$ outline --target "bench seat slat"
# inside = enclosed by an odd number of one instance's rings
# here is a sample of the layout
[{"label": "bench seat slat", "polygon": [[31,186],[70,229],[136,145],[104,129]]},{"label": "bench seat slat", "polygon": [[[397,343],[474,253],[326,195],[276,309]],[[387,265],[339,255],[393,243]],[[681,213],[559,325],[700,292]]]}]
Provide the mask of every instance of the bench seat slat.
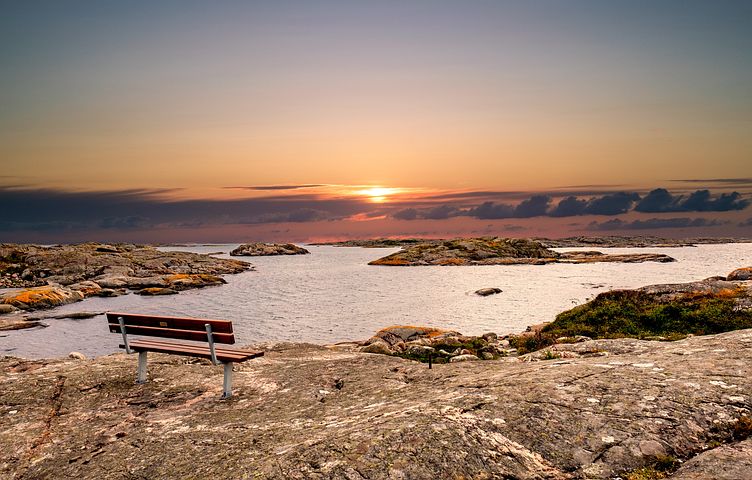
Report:
[{"label": "bench seat slat", "polygon": [[[152,336],[185,340],[202,341],[207,341],[207,337],[206,332],[168,328],[133,325],[125,325],[127,335],[139,335]],[[218,333],[213,333],[213,338],[216,343],[231,344],[235,343],[234,334]],[[121,333],[119,324],[108,323],[109,329],[111,333]]]},{"label": "bench seat slat", "polygon": [[[138,344],[144,346],[149,345],[156,345],[172,347],[178,346],[188,349],[198,349],[202,351],[209,348],[207,345],[182,343],[156,339],[142,339],[138,340],[133,340],[129,345]],[[256,351],[230,347],[225,347],[217,345],[214,350],[218,353],[233,354],[238,354],[259,353]]]},{"label": "bench seat slat", "polygon": [[[211,359],[211,353],[208,346],[175,343],[171,342],[162,342],[146,340],[135,340],[128,343],[133,351],[149,351],[158,353],[177,354],[202,358]],[[224,362],[241,362],[258,357],[262,356],[265,352],[224,348],[217,348],[216,355],[218,360]],[[124,349],[124,344],[119,346]]]}]

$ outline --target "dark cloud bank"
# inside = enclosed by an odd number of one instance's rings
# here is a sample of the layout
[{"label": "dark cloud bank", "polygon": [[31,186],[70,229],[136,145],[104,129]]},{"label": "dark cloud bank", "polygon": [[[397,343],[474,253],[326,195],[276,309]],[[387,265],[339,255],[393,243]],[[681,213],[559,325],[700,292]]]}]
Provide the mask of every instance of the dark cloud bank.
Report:
[{"label": "dark cloud bank", "polygon": [[174,201],[161,199],[158,195],[166,192],[137,190],[112,192],[63,192],[52,190],[29,190],[0,188],[0,232],[19,231],[31,231],[42,232],[87,229],[144,229],[165,226],[178,228],[185,227],[195,228],[208,225],[295,222],[305,222],[340,219],[363,211],[362,201],[344,199],[322,200],[312,196],[302,195],[235,200],[186,200]]},{"label": "dark cloud bank", "polygon": [[[485,220],[543,217],[572,217],[590,215],[616,216],[632,211],[646,213],[726,212],[745,209],[751,202],[736,192],[713,195],[707,190],[699,190],[687,195],[675,195],[664,189],[656,189],[642,196],[633,192],[615,192],[583,198],[572,195],[556,200],[550,194],[534,194],[516,204],[488,201],[478,203],[482,198],[468,195],[445,204],[427,206],[426,198],[389,204],[377,205],[359,197],[326,199],[316,195],[304,194],[269,196],[261,198],[234,200],[165,200],[164,196],[168,191],[135,190],[111,192],[68,192],[0,187],[0,232],[26,232],[53,235],[58,232],[89,231],[146,230],[156,228],[199,228],[212,226],[341,220],[359,214],[369,218],[386,215],[399,220],[439,220],[457,217],[467,217]],[[628,222],[617,219],[587,224],[587,228],[593,230],[643,230],[669,228],[711,227],[721,225],[717,220],[678,218],[652,218]],[[242,188],[275,190],[308,188],[315,185],[280,185]],[[737,225],[743,227],[752,225],[751,219]]]},{"label": "dark cloud bank", "polygon": [[749,200],[743,198],[738,192],[724,193],[714,198],[708,190],[698,190],[688,195],[673,195],[665,189],[660,188],[651,191],[643,197],[633,192],[616,192],[584,199],[573,196],[564,197],[555,204],[551,195],[534,195],[516,205],[504,203],[485,202],[477,206],[461,207],[449,205],[419,209],[409,208],[394,212],[392,217],[403,220],[428,219],[441,219],[459,216],[467,216],[482,219],[496,219],[527,218],[543,216],[558,217],[568,217],[586,215],[599,215],[614,216],[633,211],[644,213],[713,212],[725,212],[745,209],[750,204]]}]

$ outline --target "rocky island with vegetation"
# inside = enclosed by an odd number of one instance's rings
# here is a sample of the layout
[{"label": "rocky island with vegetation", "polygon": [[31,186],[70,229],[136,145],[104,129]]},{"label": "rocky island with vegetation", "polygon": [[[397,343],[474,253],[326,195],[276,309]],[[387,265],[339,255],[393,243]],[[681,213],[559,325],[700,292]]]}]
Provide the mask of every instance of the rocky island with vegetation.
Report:
[{"label": "rocky island with vegetation", "polygon": [[[680,480],[749,478],[752,460],[752,268],[742,268],[725,276],[684,284],[659,285],[602,294],[592,301],[561,314],[551,323],[518,335],[499,336],[491,333],[476,337],[430,327],[401,326],[386,328],[367,341],[325,346],[305,344],[261,344],[265,357],[235,366],[235,396],[219,401],[221,369],[203,360],[154,354],[149,367],[150,382],[134,386],[135,358],[120,353],[89,360],[77,355],[55,361],[0,357],[0,476],[19,479],[54,478],[188,478],[393,479],[454,478]],[[425,363],[430,352],[432,369]]]},{"label": "rocky island with vegetation", "polygon": [[306,249],[290,243],[282,244],[257,242],[243,244],[231,251],[229,255],[236,256],[264,256],[287,255],[293,255],[310,254],[310,252]]},{"label": "rocky island with vegetation", "polygon": [[529,264],[540,265],[552,263],[583,263],[610,262],[633,263],[650,261],[659,262],[673,262],[673,258],[664,254],[645,253],[625,254],[605,254],[595,251],[557,252],[534,240],[491,237],[484,238],[467,238],[437,242],[433,241],[406,246],[399,251],[385,257],[372,261],[368,265],[395,266],[413,266],[436,265],[448,266],[467,265],[500,265]]},{"label": "rocky island with vegetation", "polygon": [[239,273],[253,268],[249,263],[232,259],[223,259],[196,253],[160,250],[154,247],[125,244],[112,245],[93,243],[50,246],[0,244],[0,330],[38,326],[38,322],[28,321],[21,313],[50,308],[79,301],[91,296],[110,297],[133,292],[143,295],[175,294],[182,290],[226,284],[221,275]]}]

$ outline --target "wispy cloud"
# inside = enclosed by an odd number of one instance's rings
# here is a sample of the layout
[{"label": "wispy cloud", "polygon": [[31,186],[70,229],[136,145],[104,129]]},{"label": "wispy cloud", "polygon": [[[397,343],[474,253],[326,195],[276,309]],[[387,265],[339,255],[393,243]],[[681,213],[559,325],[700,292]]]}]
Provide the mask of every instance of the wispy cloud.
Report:
[{"label": "wispy cloud", "polygon": [[222,188],[228,189],[241,190],[264,191],[273,191],[296,190],[301,189],[323,187],[328,186],[325,184],[296,184],[291,185],[265,185],[243,186],[227,186]]},{"label": "wispy cloud", "polygon": [[707,185],[723,184],[746,185],[752,185],[752,178],[714,178],[712,179],[673,179],[668,181],[675,182],[700,184]]}]

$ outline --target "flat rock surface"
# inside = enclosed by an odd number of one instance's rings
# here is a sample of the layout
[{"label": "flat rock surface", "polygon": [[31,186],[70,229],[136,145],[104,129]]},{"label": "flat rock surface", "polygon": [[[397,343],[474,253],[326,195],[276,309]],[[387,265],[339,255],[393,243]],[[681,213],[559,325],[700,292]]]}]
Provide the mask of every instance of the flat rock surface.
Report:
[{"label": "flat rock surface", "polygon": [[736,468],[742,478],[751,478],[749,445],[734,439],[734,427],[752,408],[752,329],[670,342],[630,340],[598,340],[596,357],[523,362],[513,359],[428,366],[395,357],[355,352],[351,347],[328,348],[306,345],[266,346],[266,356],[235,367],[235,396],[220,402],[222,368],[188,358],[150,354],[149,384],[133,385],[137,357],[118,354],[90,360],[24,360],[8,357],[0,359],[0,478],[159,478],[482,479],[501,478],[534,479],[613,478],[669,455],[685,462],[675,478],[713,478],[719,468]]}]

